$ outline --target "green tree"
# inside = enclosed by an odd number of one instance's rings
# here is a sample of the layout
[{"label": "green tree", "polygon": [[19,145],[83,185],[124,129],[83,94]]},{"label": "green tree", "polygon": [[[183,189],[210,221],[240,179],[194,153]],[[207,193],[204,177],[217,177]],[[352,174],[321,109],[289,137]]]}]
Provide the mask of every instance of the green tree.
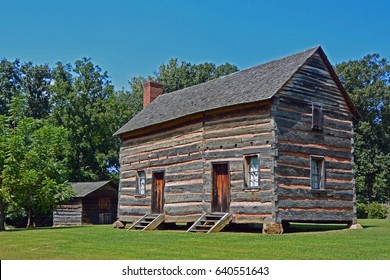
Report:
[{"label": "green tree", "polygon": [[345,88],[362,116],[362,120],[354,122],[354,127],[355,135],[354,139],[355,153],[355,174],[358,200],[365,203],[377,201],[378,202],[385,202],[390,201],[390,96],[390,66],[387,60],[376,54],[365,55],[362,59],[344,62],[335,66],[336,70]]},{"label": "green tree", "polygon": [[113,155],[118,153],[117,139],[112,136],[115,130],[110,122],[110,113],[115,114],[117,108],[109,107],[110,99],[113,98],[114,92],[113,88],[106,72],[102,72],[102,70],[89,59],[84,58],[75,62],[74,66],[59,63],[53,72],[54,83],[51,88],[52,96],[52,119],[55,124],[64,126],[68,132],[68,138],[71,148],[67,160],[68,167],[70,171],[69,178],[73,181],[83,181],[103,179],[107,179],[112,177],[112,165],[119,160],[113,160]]},{"label": "green tree", "polygon": [[8,115],[9,108],[12,98],[19,95],[21,87],[20,82],[20,64],[19,60],[14,60],[16,61],[11,62],[3,58],[0,62],[0,115]]},{"label": "green tree", "polygon": [[8,138],[8,130],[6,118],[4,115],[0,115],[0,231],[4,231],[5,229],[5,223],[6,215],[5,211],[6,207],[6,202],[8,198],[8,194],[3,187],[3,178],[1,175],[4,169],[4,163],[6,155],[7,144]]},{"label": "green tree", "polygon": [[159,68],[158,72],[155,72],[156,80],[164,84],[165,92],[170,92],[201,83],[226,75],[236,72],[238,69],[236,66],[226,63],[217,67],[216,65],[212,63],[192,64],[188,62],[183,61],[179,63],[177,58],[169,60],[168,64],[162,64]]},{"label": "green tree", "polygon": [[21,72],[21,84],[22,88],[27,100],[28,108],[27,112],[28,116],[35,118],[44,118],[50,115],[50,98],[51,98],[49,89],[52,78],[51,70],[48,65],[35,65],[31,62],[27,62],[22,65],[20,70]]},{"label": "green tree", "polygon": [[11,103],[9,112],[12,114],[8,117],[4,116],[0,117],[1,140],[0,149],[0,184],[1,189],[0,198],[2,206],[1,212],[0,229],[4,231],[4,225],[5,213],[22,210],[28,217],[28,226],[33,226],[33,218],[35,214],[42,214],[52,210],[59,204],[67,200],[71,197],[72,193],[70,186],[66,179],[67,175],[65,164],[65,157],[68,150],[66,130],[61,127],[55,127],[49,124],[47,120],[39,120],[23,116],[20,112],[24,112],[23,107],[28,105],[19,98],[14,98]]}]

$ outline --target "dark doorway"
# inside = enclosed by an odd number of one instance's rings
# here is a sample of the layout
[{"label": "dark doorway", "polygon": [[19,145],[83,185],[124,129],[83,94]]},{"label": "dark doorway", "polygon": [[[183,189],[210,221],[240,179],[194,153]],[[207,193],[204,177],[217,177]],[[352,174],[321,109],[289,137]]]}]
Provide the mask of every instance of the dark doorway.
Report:
[{"label": "dark doorway", "polygon": [[212,212],[229,212],[230,200],[230,191],[229,172],[228,163],[222,164],[213,164],[213,178],[212,182],[213,182],[212,205]]},{"label": "dark doorway", "polygon": [[156,172],[154,173],[153,174],[152,193],[152,197],[151,212],[154,213],[163,213],[164,211],[164,189],[165,185],[164,172]]}]

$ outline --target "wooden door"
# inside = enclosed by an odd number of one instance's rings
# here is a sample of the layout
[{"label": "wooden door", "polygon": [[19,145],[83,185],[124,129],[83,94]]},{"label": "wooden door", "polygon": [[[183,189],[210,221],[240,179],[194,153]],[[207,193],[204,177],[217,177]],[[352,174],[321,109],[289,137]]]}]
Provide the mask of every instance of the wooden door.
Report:
[{"label": "wooden door", "polygon": [[151,212],[154,213],[163,213],[164,209],[164,189],[165,185],[164,172],[157,172],[153,174],[152,193],[152,197]]},{"label": "wooden door", "polygon": [[213,164],[213,185],[212,208],[212,212],[229,212],[230,200],[230,186],[229,175],[228,164]]}]

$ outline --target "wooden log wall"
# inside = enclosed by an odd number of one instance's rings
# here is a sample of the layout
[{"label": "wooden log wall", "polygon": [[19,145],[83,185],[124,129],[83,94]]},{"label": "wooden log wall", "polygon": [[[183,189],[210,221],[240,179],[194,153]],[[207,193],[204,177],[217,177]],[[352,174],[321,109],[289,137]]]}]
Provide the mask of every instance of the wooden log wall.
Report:
[{"label": "wooden log wall", "polygon": [[[272,174],[274,164],[272,123],[270,110],[271,106],[270,102],[215,111],[203,114],[184,123],[171,128],[123,140],[120,152],[121,173],[118,214],[119,219],[130,223],[150,211],[151,197],[152,171],[165,171],[164,213],[166,218],[164,222],[194,222],[202,213],[211,209],[212,186],[212,164],[218,162],[225,162],[229,164],[231,187],[231,198],[230,211],[233,215],[233,222],[241,223],[260,222],[273,217],[273,178]],[[244,155],[255,154],[260,156],[260,189],[256,191],[244,191]],[[146,197],[136,197],[137,171],[146,171]]]},{"label": "wooden log wall", "polygon": [[75,199],[68,203],[60,206],[55,210],[53,212],[53,226],[77,226],[82,225],[82,205],[81,198],[75,198]]},{"label": "wooden log wall", "polygon": [[[276,96],[273,109],[273,113],[277,130],[276,138],[278,150],[276,173],[277,191],[277,200],[276,204],[278,208],[277,221],[351,221],[355,218],[354,207],[354,197],[353,148],[353,136],[352,115],[341,93],[319,55],[317,54],[310,58]],[[311,191],[310,178],[310,155],[323,156],[325,161],[326,175],[325,191]],[[315,131],[311,129],[312,119],[312,103],[319,103],[323,105],[324,121],[323,131]]]},{"label": "wooden log wall", "polygon": [[[204,120],[203,132],[204,178],[204,193],[208,199],[205,201],[206,211],[210,211],[211,207],[212,185],[212,164],[218,162],[225,162],[229,164],[230,180],[230,213],[232,213],[232,222],[237,223],[260,223],[273,218],[273,168],[274,162],[273,145],[272,145],[274,137],[272,129],[271,110],[271,103],[263,104],[251,107],[237,108],[232,111],[223,111],[219,113],[206,114]],[[254,155],[259,156],[260,182],[260,188],[252,191],[244,190],[244,164],[246,155]]]},{"label": "wooden log wall", "polygon": [[[120,177],[118,215],[120,221],[131,222],[150,212],[151,204],[152,173],[156,171],[164,171],[165,176],[164,209],[166,216],[166,222],[178,222],[195,221],[202,214],[203,204],[203,162],[201,153],[202,139],[202,118],[196,118],[184,124],[173,127],[123,141],[120,152],[121,172]],[[141,170],[146,172],[146,196],[142,197],[136,196],[137,173]]]}]

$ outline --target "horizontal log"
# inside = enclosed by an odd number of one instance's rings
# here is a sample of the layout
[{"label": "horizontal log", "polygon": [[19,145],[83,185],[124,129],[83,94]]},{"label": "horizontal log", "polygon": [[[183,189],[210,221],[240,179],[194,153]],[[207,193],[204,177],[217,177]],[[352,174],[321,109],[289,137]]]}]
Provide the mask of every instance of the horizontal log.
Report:
[{"label": "horizontal log", "polygon": [[201,202],[204,200],[210,200],[211,198],[211,196],[209,195],[205,196],[201,193],[180,193],[176,194],[173,194],[165,195],[165,202],[166,204],[184,202]]},{"label": "horizontal log", "polygon": [[270,222],[273,221],[272,214],[253,214],[249,215],[243,214],[233,214],[232,217],[232,223],[244,224],[257,223],[261,224],[266,222]]},{"label": "horizontal log", "polygon": [[[309,168],[310,166],[310,159],[309,155],[304,155],[305,157],[298,156],[294,156],[286,154],[280,153],[278,156],[277,160],[278,166],[289,164],[287,165],[305,166]],[[353,170],[354,165],[350,162],[344,162],[330,161],[326,159],[325,160],[326,164],[326,168],[331,169],[338,169]]]},{"label": "horizontal log", "polygon": [[126,223],[132,223],[138,220],[143,216],[145,215],[119,215],[118,218],[118,220]]},{"label": "horizontal log", "polygon": [[268,116],[262,118],[257,115],[257,116],[250,117],[246,117],[246,115],[244,115],[240,118],[233,118],[235,119],[227,118],[220,119],[217,121],[206,121],[204,127],[205,132],[216,130],[232,128],[235,128],[249,126],[254,126],[270,122],[271,118]]},{"label": "horizontal log", "polygon": [[278,207],[287,208],[341,208],[353,208],[354,204],[353,201],[337,200],[331,200],[323,199],[319,200],[307,199],[283,199],[279,198],[278,205]]},{"label": "horizontal log", "polygon": [[327,136],[326,134],[314,133],[310,131],[305,132],[303,131],[297,131],[293,129],[282,128],[278,128],[278,139],[281,140],[299,142],[305,144],[310,144],[314,143],[317,144],[330,146],[349,149],[353,146],[350,138],[348,139],[344,138],[340,138],[332,136]]},{"label": "horizontal log", "polygon": [[204,137],[205,141],[207,139],[221,137],[235,136],[237,135],[256,134],[261,133],[268,132],[272,130],[271,122],[270,122],[259,125],[251,126],[234,128],[219,130],[205,131],[204,133]]},{"label": "horizontal log", "polygon": [[167,172],[165,178],[166,182],[181,181],[192,180],[201,179],[203,178],[203,174],[201,173],[181,174],[171,174]]},{"label": "horizontal log", "polygon": [[353,155],[349,152],[347,152],[332,150],[328,148],[323,148],[311,147],[295,144],[282,143],[278,143],[278,150],[280,153],[284,151],[289,152],[297,153],[301,153],[311,155],[323,156],[327,156],[343,158],[351,160]]},{"label": "horizontal log", "polygon": [[189,122],[180,124],[174,127],[156,132],[156,131],[151,132],[146,135],[137,136],[136,138],[129,139],[122,142],[121,148],[124,149],[131,147],[135,147],[145,145],[149,145],[151,142],[162,141],[166,139],[171,139],[185,135],[198,132],[202,127],[202,118],[198,119],[194,119]]},{"label": "horizontal log", "polygon": [[280,196],[291,197],[303,197],[315,199],[316,198],[328,198],[341,199],[353,201],[354,197],[354,195],[352,191],[323,191],[319,192],[314,190],[309,189],[297,188],[288,188],[278,186],[276,194]]},{"label": "horizontal log", "polygon": [[206,139],[203,143],[202,147],[206,150],[214,150],[223,149],[227,150],[232,149],[238,149],[249,148],[252,146],[256,145],[256,146],[271,143],[274,137],[271,131],[256,135],[239,135],[238,137],[234,136],[230,137]]},{"label": "horizontal log", "polygon": [[201,216],[203,214],[199,213],[201,214],[182,215],[165,215],[165,219],[164,222],[169,223],[188,223],[197,221]]},{"label": "horizontal log", "polygon": [[124,162],[121,167],[121,170],[125,171],[128,170],[134,169],[138,170],[142,170],[148,168],[163,168],[170,165],[187,163],[192,162],[199,160],[202,160],[202,155],[199,153],[194,153],[194,154],[179,156],[166,159],[158,159],[141,161],[129,162]]},{"label": "horizontal log", "polygon": [[297,131],[307,132],[308,131],[312,131],[312,133],[322,134],[325,135],[342,138],[347,139],[352,139],[353,135],[351,130],[339,130],[335,128],[328,126],[324,126],[322,131],[320,132],[314,132],[311,127],[312,125],[311,121],[300,121],[292,120],[286,117],[278,116],[275,119],[276,124],[279,129],[283,128],[287,129],[292,128]]},{"label": "horizontal log", "polygon": [[120,196],[119,200],[119,204],[122,206],[150,206],[151,204],[151,198],[150,196],[144,197],[125,196]]},{"label": "horizontal log", "polygon": [[175,216],[180,215],[197,214],[201,214],[203,210],[203,208],[202,203],[176,203],[174,204],[165,204],[164,207],[164,211],[167,215],[171,215]]},{"label": "horizontal log", "polygon": [[141,206],[123,207],[121,204],[118,208],[118,216],[128,215],[133,216],[140,216],[150,213],[150,208],[149,206],[145,207],[146,206]]},{"label": "horizontal log", "polygon": [[190,153],[199,153],[200,145],[200,143],[195,143],[197,144],[192,144],[186,145],[179,147],[170,147],[172,148],[156,151],[154,151],[146,153],[139,153],[129,154],[127,155],[121,154],[121,159],[123,163],[135,162],[140,161],[161,159],[174,158],[179,157],[183,155],[187,155]]},{"label": "horizontal log", "polygon": [[294,210],[288,209],[290,210],[278,210],[277,220],[292,221],[304,221],[308,222],[315,221],[351,221],[356,218],[355,214],[352,210],[346,211],[347,210],[341,211],[316,211],[304,210],[306,211],[298,210]]},{"label": "horizontal log", "polygon": [[232,192],[231,195],[231,201],[234,202],[271,202],[273,199],[273,192],[269,190],[270,191],[248,191]]},{"label": "horizontal log", "polygon": [[203,175],[203,167],[204,163],[201,161],[196,161],[198,162],[180,164],[172,166],[166,168],[166,176],[172,176],[173,178],[178,175],[192,174],[195,176],[198,176],[197,174]]},{"label": "horizontal log", "polygon": [[165,189],[165,193],[184,193],[182,192],[191,193],[202,193],[203,188],[203,184],[199,184],[181,185],[170,186],[169,184],[166,184]]},{"label": "horizontal log", "polygon": [[239,203],[235,202],[231,202],[230,208],[230,212],[232,213],[241,214],[272,214],[273,208],[271,204],[269,203],[261,203],[245,202]]},{"label": "horizontal log", "polygon": [[206,151],[204,154],[204,159],[207,160],[219,159],[236,158],[243,158],[244,155],[256,154],[260,154],[264,156],[270,156],[274,154],[270,145],[266,145],[268,146],[261,147],[257,147],[242,149],[236,149],[238,150],[233,149],[229,150],[213,151]]}]

